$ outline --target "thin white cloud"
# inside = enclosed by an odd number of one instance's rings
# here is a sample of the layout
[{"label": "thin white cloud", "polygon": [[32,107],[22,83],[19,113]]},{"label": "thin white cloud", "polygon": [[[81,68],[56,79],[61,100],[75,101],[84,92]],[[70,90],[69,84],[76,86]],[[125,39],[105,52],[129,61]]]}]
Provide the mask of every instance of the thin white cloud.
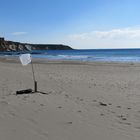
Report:
[{"label": "thin white cloud", "polygon": [[27,32],[14,32],[10,34],[13,34],[11,35],[18,36],[27,34]]},{"label": "thin white cloud", "polygon": [[68,36],[70,39],[75,40],[86,40],[91,38],[95,36],[95,35],[91,33],[93,32],[88,32],[88,33],[74,34]]},{"label": "thin white cloud", "polygon": [[140,26],[133,26],[135,27],[123,28],[119,28],[108,30],[95,30],[93,31],[76,34],[72,34],[67,36],[68,37],[63,38],[63,42],[66,44],[70,44],[72,47],[77,48],[112,48],[139,48],[140,46]]},{"label": "thin white cloud", "polygon": [[93,31],[85,33],[79,34],[75,34],[68,36],[72,39],[77,40],[75,39],[85,40],[94,38],[103,39],[129,39],[140,38],[140,27],[139,29],[131,28],[123,28],[121,29],[115,29],[104,31]]},{"label": "thin white cloud", "polygon": [[136,38],[140,38],[140,29],[125,28],[123,29],[115,29],[108,31],[95,31],[95,35],[100,38],[109,38],[113,39],[114,37],[114,39],[127,38],[131,39]]}]

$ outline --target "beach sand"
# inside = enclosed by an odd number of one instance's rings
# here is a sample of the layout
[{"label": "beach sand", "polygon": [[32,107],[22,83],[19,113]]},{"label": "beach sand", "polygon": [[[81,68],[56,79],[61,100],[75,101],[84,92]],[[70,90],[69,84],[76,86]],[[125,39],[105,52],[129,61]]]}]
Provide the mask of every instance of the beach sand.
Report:
[{"label": "beach sand", "polygon": [[115,63],[83,62],[61,61],[44,61],[38,60],[34,62],[35,75],[38,82],[38,90],[48,94],[35,93],[31,94],[16,95],[16,91],[22,89],[33,88],[33,83],[31,65],[26,66],[22,66],[18,60],[6,59],[1,58],[0,61],[0,139],[3,140],[140,140],[140,64],[132,63]]}]

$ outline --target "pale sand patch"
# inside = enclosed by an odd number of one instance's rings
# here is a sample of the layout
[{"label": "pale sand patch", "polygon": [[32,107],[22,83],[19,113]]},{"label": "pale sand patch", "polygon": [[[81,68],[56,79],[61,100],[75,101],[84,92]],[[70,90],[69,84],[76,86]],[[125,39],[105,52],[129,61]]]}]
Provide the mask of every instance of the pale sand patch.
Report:
[{"label": "pale sand patch", "polygon": [[79,140],[140,140],[140,64],[124,63],[96,63],[57,61],[45,61],[37,60],[34,65],[36,78],[38,82],[38,87],[40,91],[48,93],[48,95],[40,94],[38,93],[26,95],[15,95],[16,91],[17,90],[29,88],[33,88],[31,65],[24,67],[20,64],[19,60],[5,59],[0,58],[0,139],[5,140]]}]

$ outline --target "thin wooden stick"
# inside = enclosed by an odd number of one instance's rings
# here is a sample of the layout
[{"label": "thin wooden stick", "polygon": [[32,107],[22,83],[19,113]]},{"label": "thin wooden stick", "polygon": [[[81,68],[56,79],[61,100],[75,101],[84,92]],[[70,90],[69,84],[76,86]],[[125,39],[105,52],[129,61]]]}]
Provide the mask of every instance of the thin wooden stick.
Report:
[{"label": "thin wooden stick", "polygon": [[37,92],[37,81],[36,81],[34,69],[32,61],[31,60],[32,71],[34,84],[34,92]]}]

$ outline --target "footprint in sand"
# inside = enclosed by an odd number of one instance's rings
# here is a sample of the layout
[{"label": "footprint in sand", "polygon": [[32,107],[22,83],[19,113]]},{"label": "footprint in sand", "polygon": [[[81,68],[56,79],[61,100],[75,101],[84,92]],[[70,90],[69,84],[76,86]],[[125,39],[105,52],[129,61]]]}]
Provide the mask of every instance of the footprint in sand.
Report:
[{"label": "footprint in sand", "polygon": [[42,107],[46,105],[42,104],[40,104],[41,107],[42,105]]},{"label": "footprint in sand", "polygon": [[32,103],[36,103],[35,99],[34,101],[33,99]]},{"label": "footprint in sand", "polygon": [[61,107],[63,106],[58,106],[59,109],[63,108]]},{"label": "footprint in sand", "polygon": [[120,124],[129,125],[130,127],[131,123],[127,122],[119,122]]},{"label": "footprint in sand", "polygon": [[76,112],[80,113],[83,111],[79,110]]},{"label": "footprint in sand", "polygon": [[121,119],[122,120],[127,120],[127,118],[123,115],[118,115],[117,117]]},{"label": "footprint in sand", "polygon": [[140,126],[136,127],[134,128],[140,130]]},{"label": "footprint in sand", "polygon": [[97,86],[97,84],[94,84],[94,86]]},{"label": "footprint in sand", "polygon": [[67,122],[67,124],[72,124],[74,122],[69,121],[71,122]]},{"label": "footprint in sand", "polygon": [[117,106],[117,108],[121,108],[121,106]]},{"label": "footprint in sand", "polygon": [[102,102],[99,102],[99,105],[102,106],[107,106],[107,104]]},{"label": "footprint in sand", "polygon": [[64,97],[69,98],[69,95],[67,94],[64,95],[66,96]]},{"label": "footprint in sand", "polygon": [[75,98],[79,101],[83,101],[85,100],[79,97]]},{"label": "footprint in sand", "polygon": [[97,100],[92,100],[93,102],[97,102]]},{"label": "footprint in sand", "polygon": [[9,111],[10,116],[11,116],[15,117],[16,115],[13,111]]},{"label": "footprint in sand", "polygon": [[84,101],[84,99],[80,99],[80,101]]},{"label": "footprint in sand", "polygon": [[100,116],[104,116],[106,114],[101,113]]},{"label": "footprint in sand", "polygon": [[130,110],[132,108],[129,107],[126,109]]}]

